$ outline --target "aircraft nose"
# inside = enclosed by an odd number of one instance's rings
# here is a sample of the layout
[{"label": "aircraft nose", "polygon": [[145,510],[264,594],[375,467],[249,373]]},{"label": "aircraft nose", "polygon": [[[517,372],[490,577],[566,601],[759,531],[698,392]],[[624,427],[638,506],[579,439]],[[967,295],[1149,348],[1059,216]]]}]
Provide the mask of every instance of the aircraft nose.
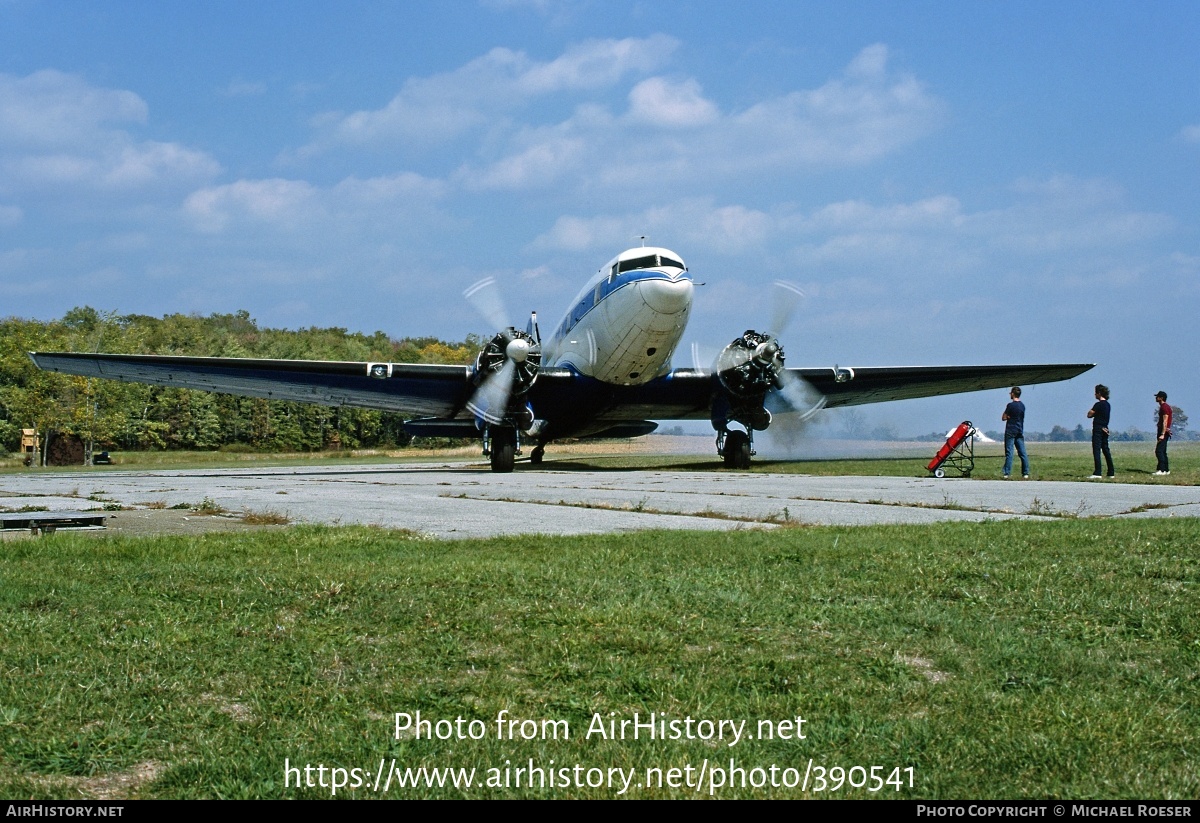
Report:
[{"label": "aircraft nose", "polygon": [[687,309],[690,305],[693,293],[693,285],[690,279],[668,280],[662,279],[644,280],[639,285],[639,291],[645,303],[655,311],[664,314],[676,314]]}]

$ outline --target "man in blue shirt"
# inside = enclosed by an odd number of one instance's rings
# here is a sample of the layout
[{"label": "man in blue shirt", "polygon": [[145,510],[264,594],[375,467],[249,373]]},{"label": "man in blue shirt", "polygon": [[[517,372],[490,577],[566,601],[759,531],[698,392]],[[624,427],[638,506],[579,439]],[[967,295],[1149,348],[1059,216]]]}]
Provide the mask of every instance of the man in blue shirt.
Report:
[{"label": "man in blue shirt", "polygon": [[1101,456],[1103,453],[1107,466],[1107,476],[1110,480],[1116,476],[1109,446],[1109,428],[1111,409],[1109,402],[1109,389],[1101,383],[1095,386],[1095,397],[1097,401],[1087,415],[1092,421],[1092,446],[1094,461],[1094,471],[1089,479],[1101,479]]},{"label": "man in blue shirt", "polygon": [[1020,457],[1023,478],[1029,479],[1030,475],[1029,465],[1023,435],[1023,428],[1025,416],[1025,406],[1019,399],[1022,392],[1021,387],[1013,387],[1010,392],[1010,401],[1002,415],[1002,420],[1006,422],[1005,433],[1005,461],[1003,471],[1003,479],[1009,479],[1012,467],[1014,445]]}]

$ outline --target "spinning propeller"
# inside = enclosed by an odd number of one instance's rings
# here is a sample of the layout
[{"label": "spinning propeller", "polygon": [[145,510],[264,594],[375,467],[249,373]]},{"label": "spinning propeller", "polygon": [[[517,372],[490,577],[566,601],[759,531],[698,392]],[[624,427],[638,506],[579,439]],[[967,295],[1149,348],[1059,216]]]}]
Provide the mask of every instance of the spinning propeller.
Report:
[{"label": "spinning propeller", "polygon": [[504,303],[494,278],[489,277],[477,282],[464,292],[464,297],[493,327],[502,329],[485,345],[476,358],[474,380],[476,389],[466,404],[471,413],[495,426],[509,421],[524,432],[533,424],[533,416],[523,401],[536,379],[541,363],[540,337],[537,332],[536,315],[531,319],[529,331],[522,332],[507,324]]},{"label": "spinning propeller", "polygon": [[809,419],[825,405],[826,398],[802,378],[786,369],[783,346],[778,339],[791,320],[805,294],[794,284],[777,279],[774,284],[772,320],[766,332],[749,330],[726,346],[718,356],[714,367],[720,382],[731,397],[732,418],[754,429],[766,429],[772,417],[763,404],[769,391],[775,389],[788,408],[779,410],[798,414],[800,421]]}]

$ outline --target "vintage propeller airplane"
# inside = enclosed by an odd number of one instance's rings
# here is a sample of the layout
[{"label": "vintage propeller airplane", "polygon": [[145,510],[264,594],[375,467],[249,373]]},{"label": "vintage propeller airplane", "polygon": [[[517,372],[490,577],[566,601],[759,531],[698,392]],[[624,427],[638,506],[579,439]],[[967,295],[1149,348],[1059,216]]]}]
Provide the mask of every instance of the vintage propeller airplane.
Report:
[{"label": "vintage propeller airplane", "polygon": [[415,436],[479,437],[494,472],[511,472],[524,446],[531,445],[530,463],[541,463],[547,443],[563,437],[632,437],[651,433],[659,420],[709,419],[717,435],[717,453],[730,468],[749,468],[755,432],[767,429],[775,412],[810,417],[820,409],[1065,380],[1092,368],[1091,364],[1002,365],[877,368],[787,368],[779,338],[798,293],[794,286],[778,282],[777,317],[766,331],[749,330],[724,347],[711,369],[670,367],[691,311],[694,283],[681,257],[668,249],[642,246],[622,252],[590,278],[545,343],[534,312],[524,332],[507,324],[492,281],[481,281],[465,295],[500,330],[479,353],[474,366],[70,353],[30,353],[39,368],[64,373],[265,398],[377,409],[405,415],[405,429]]}]

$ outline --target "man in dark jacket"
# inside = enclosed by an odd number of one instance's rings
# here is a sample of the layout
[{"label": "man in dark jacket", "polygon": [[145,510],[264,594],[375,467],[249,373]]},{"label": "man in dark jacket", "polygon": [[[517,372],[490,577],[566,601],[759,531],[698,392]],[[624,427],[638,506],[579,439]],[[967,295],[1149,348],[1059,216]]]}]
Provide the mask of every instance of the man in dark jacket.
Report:
[{"label": "man in dark jacket", "polygon": [[1094,461],[1094,471],[1089,479],[1101,479],[1101,454],[1105,459],[1107,466],[1107,477],[1111,479],[1116,476],[1109,445],[1109,429],[1111,410],[1109,402],[1109,388],[1099,383],[1095,388],[1095,397],[1097,401],[1087,413],[1087,417],[1092,419],[1092,445]]}]

